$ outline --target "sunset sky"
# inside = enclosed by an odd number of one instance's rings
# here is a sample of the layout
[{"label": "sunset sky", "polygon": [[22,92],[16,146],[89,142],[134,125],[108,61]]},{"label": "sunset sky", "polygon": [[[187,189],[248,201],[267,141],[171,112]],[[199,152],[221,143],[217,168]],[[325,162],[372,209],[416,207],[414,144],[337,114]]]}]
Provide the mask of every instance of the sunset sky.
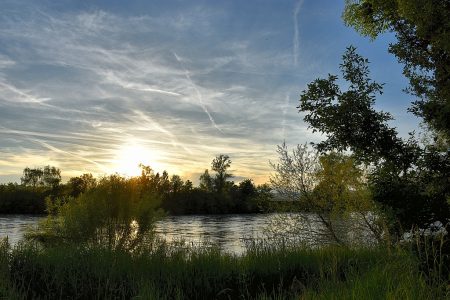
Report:
[{"label": "sunset sky", "polygon": [[403,136],[417,127],[417,119],[406,112],[412,98],[402,92],[407,83],[395,58],[386,51],[392,36],[387,34],[374,42],[359,36],[353,29],[345,27],[341,18],[344,1],[316,0],[292,1],[110,1],[43,1],[1,0],[0,9],[0,182],[19,181],[23,168],[52,165],[61,169],[64,180],[86,172],[99,175],[117,172],[126,175],[136,175],[139,162],[152,166],[156,171],[167,170],[195,182],[217,153],[229,154],[232,161],[232,172],[238,181],[243,178],[253,178],[256,183],[265,183],[270,173],[269,160],[275,160],[276,145],[285,140],[290,145],[319,140],[320,136],[312,134],[296,109],[300,93],[310,81],[330,73],[337,74],[341,56],[347,46],[355,45],[360,53],[371,61],[372,78],[385,84],[385,92],[377,103],[377,108],[391,112],[397,120],[393,124]]}]

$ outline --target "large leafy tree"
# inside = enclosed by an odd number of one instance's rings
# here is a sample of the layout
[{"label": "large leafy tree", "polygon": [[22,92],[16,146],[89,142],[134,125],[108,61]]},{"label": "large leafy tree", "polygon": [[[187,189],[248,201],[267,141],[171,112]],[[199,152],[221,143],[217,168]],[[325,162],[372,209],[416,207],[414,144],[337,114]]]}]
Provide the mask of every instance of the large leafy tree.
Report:
[{"label": "large leafy tree", "polygon": [[199,179],[199,183],[200,189],[210,192],[212,192],[214,189],[213,179],[209,173],[208,169],[205,169],[204,173],[201,175]]},{"label": "large leafy tree", "polygon": [[43,172],[41,168],[33,168],[26,167],[23,171],[23,177],[21,177],[21,181],[23,185],[35,187],[43,184],[42,178],[43,176]]},{"label": "large leafy tree", "polygon": [[388,112],[376,111],[373,107],[377,95],[382,94],[382,85],[371,80],[367,60],[356,53],[355,47],[349,46],[343,57],[343,62],[340,66],[343,78],[350,84],[346,91],[342,91],[337,82],[338,76],[330,75],[325,79],[317,79],[308,85],[306,90],[301,94],[299,109],[303,112],[307,112],[304,119],[310,126],[314,132],[319,132],[326,135],[325,140],[317,144],[318,150],[322,152],[333,150],[343,151],[351,150],[359,160],[368,163],[377,163],[383,161],[396,161],[401,170],[407,170],[417,155],[417,149],[412,142],[405,141],[398,137],[395,129],[387,123],[393,118]]},{"label": "large leafy tree", "polygon": [[55,188],[60,184],[61,180],[61,172],[58,168],[50,166],[45,166],[44,169],[40,168],[25,168],[23,172],[23,177],[21,177],[22,184],[35,187],[38,186],[45,186]]},{"label": "large leafy tree", "polygon": [[228,155],[220,154],[214,158],[211,164],[211,169],[216,172],[216,176],[214,180],[215,185],[216,189],[219,193],[223,191],[226,185],[227,179],[231,178],[234,176],[232,174],[228,173],[227,169],[228,170],[231,164],[231,161]]},{"label": "large leafy tree", "polygon": [[327,79],[318,79],[309,84],[306,90],[301,93],[299,108],[301,112],[306,112],[304,119],[314,131],[318,131],[326,136],[325,140],[316,145],[319,151],[323,153],[333,150],[343,151],[350,150],[358,160],[374,167],[371,176],[372,188],[375,199],[389,209],[404,228],[409,228],[414,225],[425,226],[436,220],[447,222],[450,212],[447,201],[450,196],[450,184],[447,170],[450,163],[449,153],[432,146],[421,148],[417,142],[412,138],[405,140],[398,137],[395,128],[390,127],[388,123],[392,118],[388,113],[376,111],[373,107],[377,95],[382,93],[382,85],[372,81],[369,76],[368,61],[359,55],[353,47],[349,47],[343,57],[343,62],[340,66],[343,78],[348,82],[348,89],[343,92],[337,83],[338,77],[330,74]]},{"label": "large leafy tree", "polygon": [[43,181],[44,185],[54,188],[55,188],[60,184],[61,180],[61,172],[58,168],[50,166],[45,166],[43,172]]},{"label": "large leafy tree", "polygon": [[76,177],[73,177],[69,179],[68,183],[70,190],[70,195],[74,197],[76,197],[82,193],[83,193],[91,189],[96,186],[97,182],[93,175],[89,173],[85,173],[80,176]]},{"label": "large leafy tree", "polygon": [[445,134],[447,139],[450,138],[450,1],[446,0],[347,0],[343,17],[346,24],[353,27],[360,33],[373,39],[384,32],[393,32],[398,40],[389,46],[389,52],[395,55],[404,66],[404,75],[410,80],[410,85],[407,90],[419,99],[412,104],[411,111],[423,118],[434,129]]}]

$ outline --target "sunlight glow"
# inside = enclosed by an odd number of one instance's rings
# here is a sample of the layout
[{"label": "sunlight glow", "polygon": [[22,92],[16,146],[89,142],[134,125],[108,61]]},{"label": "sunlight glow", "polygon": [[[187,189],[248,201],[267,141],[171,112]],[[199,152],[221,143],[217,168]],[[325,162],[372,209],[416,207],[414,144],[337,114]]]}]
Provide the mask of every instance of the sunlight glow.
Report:
[{"label": "sunlight glow", "polygon": [[112,168],[112,172],[116,172],[122,175],[129,176],[139,176],[141,173],[140,164],[149,165],[154,170],[160,169],[160,165],[158,162],[159,157],[156,152],[144,147],[138,143],[134,142],[130,142],[121,146],[117,151],[113,163]]}]

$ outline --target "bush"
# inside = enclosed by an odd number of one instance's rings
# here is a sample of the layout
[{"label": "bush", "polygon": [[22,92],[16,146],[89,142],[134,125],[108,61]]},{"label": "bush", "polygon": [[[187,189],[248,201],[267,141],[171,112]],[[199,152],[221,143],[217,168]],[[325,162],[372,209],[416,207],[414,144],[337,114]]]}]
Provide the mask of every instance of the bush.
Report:
[{"label": "bush", "polygon": [[158,208],[159,198],[154,194],[144,189],[137,181],[129,180],[116,175],[103,178],[99,183],[98,186],[75,198],[71,197],[59,198],[54,201],[48,200],[47,209],[49,213],[48,217],[41,222],[36,230],[29,233],[26,238],[34,239],[46,244],[59,243],[74,244],[89,246],[99,246],[118,250],[133,251],[144,243],[151,235],[153,225],[159,214]]}]

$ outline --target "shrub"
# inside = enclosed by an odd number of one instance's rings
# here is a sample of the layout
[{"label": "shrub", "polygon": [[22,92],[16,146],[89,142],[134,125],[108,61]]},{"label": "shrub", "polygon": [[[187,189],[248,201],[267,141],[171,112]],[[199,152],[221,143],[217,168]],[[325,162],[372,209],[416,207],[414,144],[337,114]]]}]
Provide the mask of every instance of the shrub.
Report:
[{"label": "shrub", "polygon": [[154,222],[158,216],[159,197],[147,190],[135,180],[128,180],[117,175],[111,175],[100,180],[98,186],[75,198],[71,197],[59,198],[54,201],[48,200],[47,207],[49,216],[40,223],[37,229],[28,234],[27,238],[38,240],[44,244],[55,243],[72,243],[89,246],[95,245],[118,250],[133,251],[144,243],[151,235]]}]

